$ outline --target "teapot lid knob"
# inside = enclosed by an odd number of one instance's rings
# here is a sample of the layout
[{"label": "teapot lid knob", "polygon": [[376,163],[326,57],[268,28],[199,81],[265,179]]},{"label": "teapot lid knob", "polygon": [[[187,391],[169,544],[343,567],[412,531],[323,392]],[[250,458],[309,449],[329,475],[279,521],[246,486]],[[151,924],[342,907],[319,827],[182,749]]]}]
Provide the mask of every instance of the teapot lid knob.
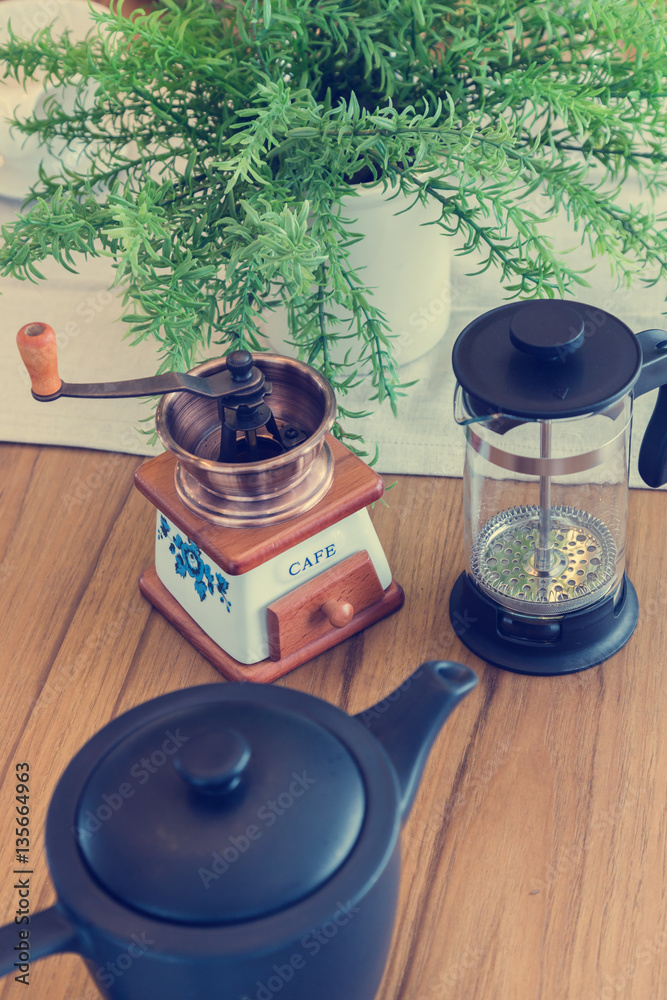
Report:
[{"label": "teapot lid knob", "polygon": [[206,795],[224,795],[238,787],[251,755],[250,747],[244,737],[232,729],[224,729],[199,733],[182,745],[174,759],[176,769],[182,778],[194,789]]}]

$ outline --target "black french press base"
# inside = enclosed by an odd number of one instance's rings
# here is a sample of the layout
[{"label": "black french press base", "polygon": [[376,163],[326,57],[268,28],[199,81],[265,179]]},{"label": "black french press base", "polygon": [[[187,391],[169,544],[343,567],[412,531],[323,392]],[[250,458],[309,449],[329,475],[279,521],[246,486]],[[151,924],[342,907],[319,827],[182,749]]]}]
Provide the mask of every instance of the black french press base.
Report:
[{"label": "black french press base", "polygon": [[604,662],[616,653],[630,638],[637,624],[639,607],[636,592],[628,577],[624,574],[620,596],[617,591],[592,606],[555,619],[511,613],[483,594],[464,571],[452,590],[449,607],[452,624],[460,640],[479,657],[496,666],[515,672],[532,675],[553,676],[581,671]]}]

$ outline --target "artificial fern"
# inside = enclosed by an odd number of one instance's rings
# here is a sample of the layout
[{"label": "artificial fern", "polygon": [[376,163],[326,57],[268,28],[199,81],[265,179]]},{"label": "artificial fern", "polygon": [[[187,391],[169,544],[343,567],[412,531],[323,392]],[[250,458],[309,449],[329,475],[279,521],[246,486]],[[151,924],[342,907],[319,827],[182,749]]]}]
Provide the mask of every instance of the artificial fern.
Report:
[{"label": "artificial fern", "polygon": [[[261,315],[280,301],[287,306],[291,334],[306,360],[323,370],[340,394],[360,380],[371,379],[377,400],[388,399],[394,409],[402,388],[392,355],[391,332],[363,280],[348,264],[348,248],[359,238],[340,208],[353,180],[379,181],[433,207],[433,217],[462,254],[476,252],[475,271],[496,265],[511,297],[556,296],[585,281],[543,236],[545,223],[558,211],[565,211],[594,256],[605,256],[621,281],[661,279],[667,266],[665,219],[621,206],[619,191],[630,173],[639,176],[651,193],[664,187],[667,92],[667,25],[663,0],[565,0],[561,2],[374,0],[231,0],[161,0],[158,10],[129,22],[115,10],[94,12],[97,27],[85,44],[52,38],[47,28],[28,42],[12,37],[0,50],[7,77],[46,73],[51,84],[77,86],[81,98],[70,113],[52,99],[43,118],[21,122],[21,131],[87,151],[78,169],[55,176],[43,173],[16,221],[2,228],[0,274],[39,280],[39,262],[50,256],[74,270],[86,256],[109,256],[114,264],[132,340],[154,337],[162,349],[162,368],[187,368],[217,345],[263,347]],[[332,343],[342,341],[348,348],[346,363],[332,361]],[[341,309],[353,314],[349,327],[340,324]],[[548,211],[533,208],[537,194]]]}]

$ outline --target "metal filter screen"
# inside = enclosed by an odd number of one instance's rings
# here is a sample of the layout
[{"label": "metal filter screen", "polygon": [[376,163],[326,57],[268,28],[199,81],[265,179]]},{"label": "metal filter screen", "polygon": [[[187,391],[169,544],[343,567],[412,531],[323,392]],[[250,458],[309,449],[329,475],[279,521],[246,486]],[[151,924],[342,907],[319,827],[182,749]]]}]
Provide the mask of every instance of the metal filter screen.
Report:
[{"label": "metal filter screen", "polygon": [[535,563],[539,544],[540,506],[517,506],[498,513],[484,525],[474,545],[471,560],[471,573],[477,584],[492,598],[508,608],[525,614],[560,615],[586,606],[603,597],[615,578],[616,562],[616,546],[608,528],[601,520],[577,508],[562,505],[550,507],[550,567],[546,570],[538,570]]}]

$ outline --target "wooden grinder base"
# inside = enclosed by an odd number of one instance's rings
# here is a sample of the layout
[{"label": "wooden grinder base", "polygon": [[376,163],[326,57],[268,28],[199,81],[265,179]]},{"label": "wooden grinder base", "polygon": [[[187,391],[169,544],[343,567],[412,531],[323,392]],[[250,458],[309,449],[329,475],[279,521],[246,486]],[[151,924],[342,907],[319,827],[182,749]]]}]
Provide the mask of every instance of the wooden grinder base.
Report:
[{"label": "wooden grinder base", "polygon": [[270,682],[280,677],[340,642],[402,607],[404,599],[402,588],[393,581],[384,593],[382,598],[369,607],[357,613],[348,624],[342,628],[331,627],[327,633],[312,640],[293,652],[277,660],[267,659],[251,665],[242,664],[228,654],[209,637],[166,589],[157,576],[156,569],[152,567],[142,574],[139,583],[141,592],[188,641],[227,679],[235,681]]},{"label": "wooden grinder base", "polygon": [[[160,581],[154,566],[141,575],[139,586],[144,597],[228,679],[238,681],[270,682],[400,608],[404,600],[403,590],[393,580],[384,592],[367,553],[360,551],[268,606],[267,617],[270,657],[255,664],[243,664],[222,649],[191,617]],[[140,468],[135,476],[135,485],[153,504],[173,521],[226,571],[232,573],[246,572],[269,558],[364,507],[381,496],[384,489],[382,479],[334,438],[327,438],[335,461],[334,481],[326,497],[310,511],[293,519],[265,528],[222,528],[204,520],[185,508],[176,494],[173,482],[175,459],[168,453],[151,460]],[[329,622],[323,609],[323,605],[353,606],[355,613],[338,628]]]}]

